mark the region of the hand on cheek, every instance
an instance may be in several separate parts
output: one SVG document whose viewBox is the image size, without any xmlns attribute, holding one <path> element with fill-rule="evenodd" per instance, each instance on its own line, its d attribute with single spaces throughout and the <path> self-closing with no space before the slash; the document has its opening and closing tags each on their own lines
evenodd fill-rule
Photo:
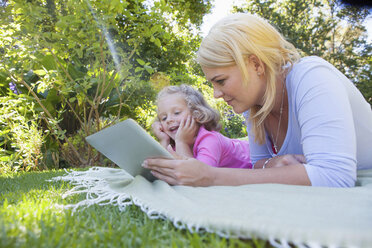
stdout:
<svg viewBox="0 0 372 248">
<path fill-rule="evenodd" d="M 197 123 L 194 118 L 190 115 L 188 115 L 188 116 L 182 119 L 180 123 L 180 125 L 176 134 L 176 139 L 175 137 L 176 142 L 182 142 L 188 145 L 193 145 L 195 136 L 196 136 L 198 131 L 199 127 Z"/>
<path fill-rule="evenodd" d="M 152 125 L 152 129 L 154 134 L 159 140 L 159 141 L 163 146 L 167 146 L 170 142 L 170 138 L 168 134 L 165 133 L 162 125 L 159 121 L 155 121 Z"/>
</svg>

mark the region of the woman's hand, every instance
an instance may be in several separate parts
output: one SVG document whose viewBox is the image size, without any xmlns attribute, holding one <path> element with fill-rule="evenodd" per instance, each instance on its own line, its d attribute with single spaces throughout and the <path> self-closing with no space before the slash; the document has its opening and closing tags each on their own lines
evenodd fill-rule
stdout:
<svg viewBox="0 0 372 248">
<path fill-rule="evenodd" d="M 255 170 L 231 168 L 221 168 L 209 166 L 193 158 L 182 159 L 176 153 L 169 149 L 168 150 L 174 155 L 176 159 L 147 159 L 143 164 L 144 167 L 150 169 L 154 176 L 172 185 L 208 186 L 215 185 L 238 185 L 264 183 L 279 183 L 299 185 L 311 185 L 311 184 L 304 166 L 300 166 L 300 162 L 304 162 L 304 157 L 301 155 L 284 155 L 273 158 L 273 164 L 267 167 L 275 167 L 274 161 L 280 168 L 269 170 Z"/>
<path fill-rule="evenodd" d="M 168 149 L 176 159 L 164 159 L 160 158 L 148 159 L 141 165 L 145 168 L 150 169 L 152 174 L 159 179 L 164 181 L 172 185 L 178 185 L 201 186 L 208 186 L 213 185 L 213 178 L 212 173 L 214 168 L 205 164 L 204 163 L 193 158 L 182 158 L 176 153 L 168 147 Z"/>
<path fill-rule="evenodd" d="M 195 139 L 196 136 L 199 129 L 199 126 L 195 120 L 191 115 L 189 115 L 181 121 L 175 138 L 176 148 L 178 143 L 181 143 L 191 147 L 193 146 Z"/>
<path fill-rule="evenodd" d="M 155 121 L 152 125 L 152 130 L 155 136 L 159 139 L 159 143 L 160 143 L 166 148 L 170 143 L 170 136 L 165 133 L 161 124 L 159 121 Z"/>
<path fill-rule="evenodd" d="M 285 154 L 287 155 L 282 155 L 271 158 L 265 166 L 265 168 L 272 168 L 285 166 L 297 164 L 301 164 L 306 163 L 306 159 L 304 155 L 296 154 Z M 257 161 L 254 167 L 256 169 L 260 169 L 264 166 L 262 165 L 269 159 L 262 159 L 258 161 Z"/>
</svg>

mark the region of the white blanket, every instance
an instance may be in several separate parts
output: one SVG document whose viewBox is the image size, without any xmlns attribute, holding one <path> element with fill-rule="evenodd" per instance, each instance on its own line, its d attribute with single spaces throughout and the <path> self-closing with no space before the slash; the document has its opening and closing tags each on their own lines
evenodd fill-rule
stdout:
<svg viewBox="0 0 372 248">
<path fill-rule="evenodd" d="M 95 167 L 85 171 L 72 171 L 61 177 L 53 179 L 69 181 L 77 186 L 68 192 L 64 196 L 79 193 L 87 193 L 86 200 L 70 206 L 76 209 L 81 206 L 95 204 L 109 204 L 116 205 L 122 210 L 128 205 L 133 204 L 137 205 L 151 218 L 162 218 L 171 220 L 177 228 L 187 228 L 192 231 L 206 230 L 227 237 L 258 238 L 270 240 L 273 245 L 286 247 L 289 242 L 300 246 L 305 245 L 312 247 L 326 246 L 331 247 L 372 247 L 372 170 L 358 171 L 358 177 L 357 186 L 353 188 L 335 188 L 296 186 L 273 184 L 263 184 L 236 186 L 219 186 L 205 187 L 171 186 L 164 182 L 159 180 L 152 183 L 140 176 L 134 178 L 121 169 Z"/>
</svg>

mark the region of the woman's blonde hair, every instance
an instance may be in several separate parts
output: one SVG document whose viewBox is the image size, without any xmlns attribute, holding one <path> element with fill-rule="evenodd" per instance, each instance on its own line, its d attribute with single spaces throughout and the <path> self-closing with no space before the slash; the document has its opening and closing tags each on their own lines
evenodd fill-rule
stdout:
<svg viewBox="0 0 372 248">
<path fill-rule="evenodd" d="M 157 98 L 157 102 L 162 98 L 168 95 L 173 94 L 182 94 L 190 111 L 192 115 L 199 124 L 204 125 L 205 128 L 210 131 L 214 130 L 218 132 L 221 128 L 221 124 L 219 123 L 220 119 L 220 115 L 218 111 L 212 108 L 206 101 L 203 96 L 199 91 L 188 85 L 183 84 L 178 86 L 168 86 L 162 89 L 158 94 Z"/>
<path fill-rule="evenodd" d="M 264 98 L 264 104 L 260 107 L 256 106 L 251 108 L 250 119 L 252 123 L 253 131 L 256 141 L 262 144 L 265 139 L 263 122 L 274 106 L 274 102 L 276 89 L 276 81 L 277 77 L 285 72 L 285 67 L 291 66 L 301 58 L 296 48 L 290 43 L 270 24 L 265 19 L 246 13 L 236 13 L 228 16 L 216 23 L 211 29 L 208 35 L 202 40 L 201 45 L 197 54 L 197 61 L 203 67 L 211 68 L 231 66 L 236 65 L 241 72 L 245 83 L 249 83 L 249 76 L 246 67 L 246 61 L 251 55 L 255 55 L 264 65 L 267 82 Z"/>
</svg>

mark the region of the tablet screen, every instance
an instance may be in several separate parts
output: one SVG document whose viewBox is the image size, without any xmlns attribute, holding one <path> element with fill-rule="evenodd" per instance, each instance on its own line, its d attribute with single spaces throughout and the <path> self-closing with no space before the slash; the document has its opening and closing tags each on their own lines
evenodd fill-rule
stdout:
<svg viewBox="0 0 372 248">
<path fill-rule="evenodd" d="M 150 172 L 150 170 L 146 169 L 141 166 L 142 162 L 147 158 L 154 157 L 160 157 L 173 158 L 171 154 L 163 147 L 135 121 L 131 119 L 126 120 L 104 129 L 87 137 L 86 138 L 87 142 L 100 152 L 120 167 L 133 176 L 141 175 L 150 181 L 154 181 L 156 179 Z"/>
</svg>

